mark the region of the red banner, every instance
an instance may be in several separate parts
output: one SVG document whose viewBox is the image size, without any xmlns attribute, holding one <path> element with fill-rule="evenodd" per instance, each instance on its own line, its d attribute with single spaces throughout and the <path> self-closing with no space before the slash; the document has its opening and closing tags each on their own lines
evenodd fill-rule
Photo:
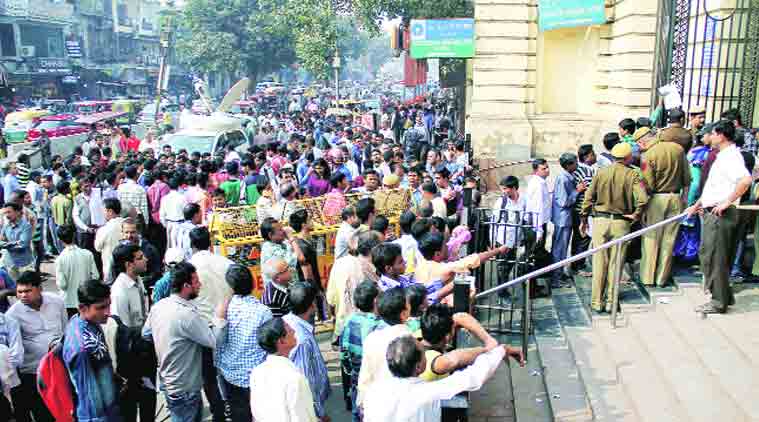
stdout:
<svg viewBox="0 0 759 422">
<path fill-rule="evenodd" d="M 412 59 L 409 54 L 406 54 L 404 60 L 404 86 L 411 87 L 426 84 L 427 80 L 427 74 L 428 68 L 426 59 L 420 60 Z"/>
</svg>

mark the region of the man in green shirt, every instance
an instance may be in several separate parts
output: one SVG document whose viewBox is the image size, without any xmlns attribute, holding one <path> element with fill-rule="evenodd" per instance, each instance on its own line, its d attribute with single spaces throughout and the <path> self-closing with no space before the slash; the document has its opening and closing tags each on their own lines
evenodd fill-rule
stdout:
<svg viewBox="0 0 759 422">
<path fill-rule="evenodd" d="M 228 206 L 238 206 L 240 202 L 242 184 L 239 178 L 239 166 L 237 162 L 234 161 L 226 163 L 225 167 L 229 177 L 229 179 L 222 183 L 219 188 L 225 192 L 225 196 Z"/>
</svg>

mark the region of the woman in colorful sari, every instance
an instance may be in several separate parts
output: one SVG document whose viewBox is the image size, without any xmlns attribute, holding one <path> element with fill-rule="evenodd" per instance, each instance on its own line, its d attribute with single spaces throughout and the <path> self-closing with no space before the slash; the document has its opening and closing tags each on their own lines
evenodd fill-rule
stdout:
<svg viewBox="0 0 759 422">
<path fill-rule="evenodd" d="M 683 220 L 680 226 L 674 249 L 674 256 L 678 259 L 687 262 L 693 262 L 698 258 L 698 254 L 700 242 L 700 221 L 698 216 L 694 215 Z M 696 202 L 700 196 L 701 192 L 701 188 L 700 183 L 701 179 L 702 167 L 705 162 L 710 150 L 708 143 L 708 138 L 699 133 L 696 141 L 696 145 L 688 152 L 687 159 L 690 164 L 691 178 L 691 183 L 688 194 L 688 207 Z"/>
</svg>

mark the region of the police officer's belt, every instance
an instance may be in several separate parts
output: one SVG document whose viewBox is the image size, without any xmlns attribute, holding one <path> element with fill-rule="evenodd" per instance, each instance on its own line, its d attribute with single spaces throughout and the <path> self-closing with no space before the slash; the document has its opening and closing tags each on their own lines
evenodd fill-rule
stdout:
<svg viewBox="0 0 759 422">
<path fill-rule="evenodd" d="M 622 215 L 620 214 L 615 214 L 603 212 L 595 212 L 593 217 L 600 218 L 608 218 L 614 220 L 629 220 Z"/>
</svg>

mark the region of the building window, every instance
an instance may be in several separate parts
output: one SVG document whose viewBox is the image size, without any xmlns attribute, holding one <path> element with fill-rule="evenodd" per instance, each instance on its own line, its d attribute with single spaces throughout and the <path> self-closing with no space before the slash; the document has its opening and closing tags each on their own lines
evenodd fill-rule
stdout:
<svg viewBox="0 0 759 422">
<path fill-rule="evenodd" d="M 0 24 L 0 56 L 4 56 L 8 57 L 17 55 L 16 51 L 15 38 L 13 28 L 11 24 Z"/>
<path fill-rule="evenodd" d="M 21 37 L 21 45 L 28 46 L 33 46 L 35 49 L 35 56 L 40 57 L 64 57 L 64 53 L 63 34 L 61 28 L 32 25 L 20 25 Z"/>
</svg>

